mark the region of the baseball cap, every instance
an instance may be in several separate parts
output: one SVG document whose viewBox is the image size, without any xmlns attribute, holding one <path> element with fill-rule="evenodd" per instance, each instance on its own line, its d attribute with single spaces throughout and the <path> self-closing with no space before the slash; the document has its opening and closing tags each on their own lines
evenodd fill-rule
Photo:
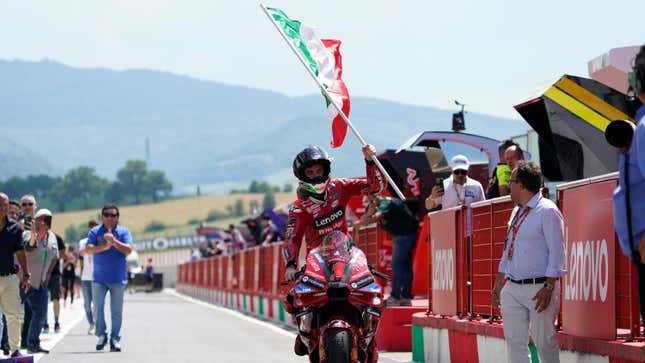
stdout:
<svg viewBox="0 0 645 363">
<path fill-rule="evenodd" d="M 36 219 L 42 216 L 47 216 L 51 217 L 52 216 L 52 212 L 50 210 L 46 209 L 42 209 L 38 210 L 34 217 L 34 219 Z"/>
<path fill-rule="evenodd" d="M 459 169 L 468 171 L 469 169 L 469 161 L 467 157 L 463 155 L 459 154 L 460 155 L 455 155 L 451 160 L 450 166 L 451 165 L 451 170 L 459 170 Z"/>
</svg>

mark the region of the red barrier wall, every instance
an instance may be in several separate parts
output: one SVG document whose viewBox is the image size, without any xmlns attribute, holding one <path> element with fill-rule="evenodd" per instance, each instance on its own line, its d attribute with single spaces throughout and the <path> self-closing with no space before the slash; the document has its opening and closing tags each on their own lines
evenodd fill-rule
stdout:
<svg viewBox="0 0 645 363">
<path fill-rule="evenodd" d="M 466 312 L 466 284 L 467 280 L 463 230 L 463 208 L 458 207 L 429 213 L 430 227 L 433 232 L 431 238 L 431 253 L 432 267 L 431 279 L 432 311 L 441 315 L 454 315 Z"/>
<path fill-rule="evenodd" d="M 473 233 L 471 243 L 471 261 L 472 315 L 500 316 L 499 308 L 492 309 L 491 293 L 498 270 L 498 266 L 503 252 L 508 221 L 514 205 L 509 196 L 472 204 L 473 214 Z"/>
<path fill-rule="evenodd" d="M 615 174 L 608 175 L 565 184 L 558 186 L 558 204 L 564 215 L 567 259 L 566 266 L 568 273 L 562 280 L 563 299 L 562 304 L 562 320 L 563 332 L 577 336 L 604 339 L 616 339 L 616 328 L 631 329 L 638 335 L 639 314 L 633 312 L 636 291 L 632 287 L 636 281 L 632 263 L 622 253 L 614 230 L 612 194 L 617 185 L 617 179 Z M 598 324 L 589 316 L 617 317 Z"/>
</svg>

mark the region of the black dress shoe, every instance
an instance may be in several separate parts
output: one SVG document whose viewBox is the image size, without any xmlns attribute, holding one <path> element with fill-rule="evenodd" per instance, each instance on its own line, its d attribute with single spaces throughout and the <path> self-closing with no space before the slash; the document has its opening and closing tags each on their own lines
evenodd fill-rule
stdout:
<svg viewBox="0 0 645 363">
<path fill-rule="evenodd" d="M 17 350 L 15 351 L 11 354 L 12 359 L 14 357 L 20 357 L 24 356 L 19 352 L 21 351 Z"/>
<path fill-rule="evenodd" d="M 121 352 L 121 347 L 119 342 L 117 341 L 111 341 L 110 344 L 110 351 L 113 352 Z"/>
<path fill-rule="evenodd" d="M 32 347 L 27 349 L 28 353 L 30 354 L 34 354 L 41 353 L 48 354 L 50 351 L 43 348 L 39 346 L 40 347 Z"/>
<path fill-rule="evenodd" d="M 107 343 L 107 336 L 105 335 L 100 335 L 98 341 L 96 345 L 96 350 L 98 351 L 103 350 L 105 346 Z"/>
</svg>

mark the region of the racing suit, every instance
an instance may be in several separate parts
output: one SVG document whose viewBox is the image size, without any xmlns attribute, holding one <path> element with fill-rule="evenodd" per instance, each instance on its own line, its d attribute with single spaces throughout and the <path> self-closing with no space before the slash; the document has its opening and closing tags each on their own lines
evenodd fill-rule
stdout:
<svg viewBox="0 0 645 363">
<path fill-rule="evenodd" d="M 346 205 L 352 196 L 368 193 L 379 193 L 386 187 L 386 181 L 384 177 L 372 161 L 366 161 L 366 179 L 354 179 L 332 178 L 326 190 L 326 195 L 323 201 L 302 194 L 299 189 L 297 193 L 297 199 L 290 208 L 287 223 L 286 236 L 282 251 L 284 260 L 287 267 L 296 267 L 298 255 L 304 236 L 307 244 L 307 252 L 319 246 L 325 236 L 334 231 L 349 232 L 345 214 Z M 368 348 L 369 363 L 378 361 L 378 349 L 374 339 Z M 287 312 L 294 314 L 295 310 L 291 300 L 288 296 L 284 301 Z M 296 336 L 296 352 L 304 350 L 300 336 Z M 314 361 L 310 356 L 310 361 Z M 301 348 L 297 348 L 300 344 Z"/>
<path fill-rule="evenodd" d="M 286 232 L 286 236 L 282 252 L 286 266 L 296 267 L 299 250 L 304 236 L 307 244 L 307 252 L 316 247 L 321 243 L 325 236 L 334 231 L 348 232 L 348 227 L 345 215 L 346 206 L 350 198 L 356 195 L 379 193 L 386 187 L 386 181 L 384 177 L 372 161 L 368 161 L 366 165 L 366 171 L 367 179 L 354 179 L 332 178 L 326 190 L 326 197 L 323 201 L 301 194 L 298 189 L 297 199 L 289 209 Z"/>
</svg>

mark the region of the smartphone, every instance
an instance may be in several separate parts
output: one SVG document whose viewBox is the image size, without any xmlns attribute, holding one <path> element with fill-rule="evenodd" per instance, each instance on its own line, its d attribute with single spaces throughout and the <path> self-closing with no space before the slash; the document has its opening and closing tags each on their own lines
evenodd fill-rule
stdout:
<svg viewBox="0 0 645 363">
<path fill-rule="evenodd" d="M 437 178 L 435 181 L 435 185 L 439 187 L 441 190 L 442 192 L 444 187 L 443 186 L 444 178 Z"/>
<path fill-rule="evenodd" d="M 30 231 L 32 226 L 32 217 L 31 215 L 28 215 L 24 216 L 24 229 L 28 231 Z"/>
</svg>

